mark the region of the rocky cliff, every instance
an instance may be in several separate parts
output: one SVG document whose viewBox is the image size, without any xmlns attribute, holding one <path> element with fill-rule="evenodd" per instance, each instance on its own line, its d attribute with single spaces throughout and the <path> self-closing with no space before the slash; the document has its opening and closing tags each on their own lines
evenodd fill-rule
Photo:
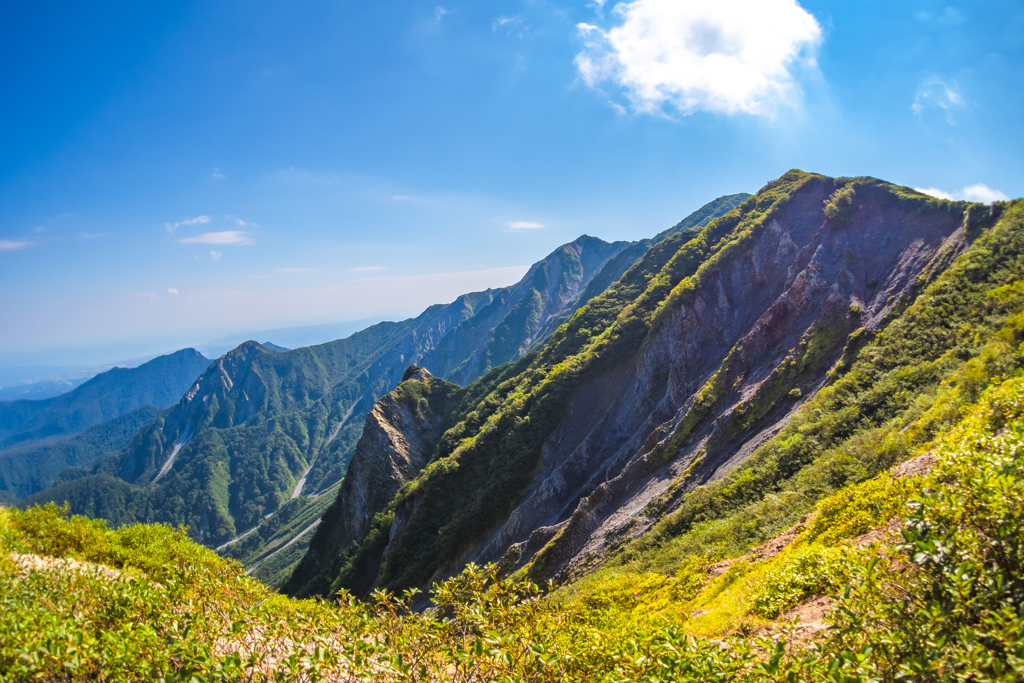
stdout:
<svg viewBox="0 0 1024 683">
<path fill-rule="evenodd" d="M 446 416 L 452 411 L 460 391 L 458 386 L 433 377 L 427 370 L 411 366 L 397 389 L 376 402 L 366 418 L 362 434 L 336 499 L 324 515 L 301 566 L 296 569 L 297 581 L 327 574 L 319 569 L 335 558 L 319 556 L 317 549 L 325 547 L 348 548 L 363 539 L 370 527 L 371 517 L 385 508 L 402 486 L 414 479 L 427 464 L 444 429 Z M 377 567 L 368 567 L 371 582 Z M 330 586 L 322 586 L 320 592 L 326 591 Z"/>
<path fill-rule="evenodd" d="M 551 332 L 550 321 L 572 313 L 600 291 L 589 286 L 595 282 L 609 282 L 650 248 L 648 243 L 608 242 L 585 236 L 563 246 L 533 266 L 522 280 L 514 286 L 463 295 L 450 304 L 433 306 L 415 319 L 377 324 L 340 341 L 282 352 L 249 341 L 216 360 L 171 408 L 140 432 L 125 451 L 94 466 L 90 475 L 64 482 L 52 499 L 72 501 L 76 512 L 88 514 L 101 510 L 113 521 L 149 520 L 189 525 L 197 539 L 231 553 L 244 547 L 234 544 L 251 531 L 261 534 L 278 527 L 266 521 L 290 502 L 288 518 L 312 522 L 323 510 L 325 501 L 316 498 L 340 482 L 375 402 L 399 385 L 404 369 L 416 362 L 438 375 L 467 383 L 494 367 L 519 358 Z M 259 535 L 250 537 L 239 559 L 248 564 L 267 559 L 264 550 L 285 537 L 249 547 Z M 130 485 L 117 488 L 122 503 L 114 514 L 108 501 L 99 500 L 112 474 Z M 699 220 L 725 208 L 702 210 Z M 309 507 L 306 512 L 295 512 L 296 505 Z M 47 491 L 34 499 L 47 500 Z M 284 524 L 281 534 L 293 531 Z"/>
<path fill-rule="evenodd" d="M 501 562 L 508 571 L 526 567 L 539 580 L 567 571 L 644 532 L 687 493 L 733 469 L 787 422 L 793 411 L 829 381 L 829 370 L 880 330 L 963 251 L 993 215 L 974 221 L 968 204 L 940 201 L 870 178 L 838 179 L 793 170 L 703 229 L 676 233 L 649 250 L 616 284 L 581 308 L 537 353 L 494 371 L 471 386 L 447 421 L 452 425 L 437 441 L 431 464 L 379 511 L 359 543 L 342 548 L 325 542 L 315 547 L 321 576 L 295 576 L 288 589 L 301 595 L 346 588 L 365 594 L 371 587 L 424 587 L 472 562 Z"/>
</svg>

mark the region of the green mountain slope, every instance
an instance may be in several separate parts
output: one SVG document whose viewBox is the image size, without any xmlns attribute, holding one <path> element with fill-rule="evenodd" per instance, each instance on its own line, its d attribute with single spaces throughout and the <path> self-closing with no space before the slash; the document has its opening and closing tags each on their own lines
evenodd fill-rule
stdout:
<svg viewBox="0 0 1024 683">
<path fill-rule="evenodd" d="M 565 312 L 567 306 L 582 305 L 579 296 L 607 265 L 635 246 L 627 242 L 608 243 L 586 236 L 562 247 L 531 268 L 523 280 L 511 287 L 464 295 L 451 304 L 431 307 L 416 319 L 376 325 L 341 341 L 284 352 L 270 351 L 255 342 L 246 343 L 214 362 L 175 406 L 142 431 L 119 458 L 105 458 L 90 474 L 33 497 L 32 501 L 67 500 L 77 512 L 103 515 L 112 521 L 155 520 L 189 524 L 197 539 L 235 555 L 250 565 L 262 561 L 293 529 L 264 521 L 294 498 L 288 510 L 297 519 L 307 519 L 326 506 L 317 498 L 340 480 L 368 415 L 376 400 L 398 385 L 405 368 L 414 361 L 469 380 L 492 365 L 522 356 L 550 319 Z M 115 510 L 100 498 L 111 477 L 124 481 L 114 486 L 124 509 Z M 243 540 L 241 535 L 260 526 L 259 530 Z M 633 249 L 631 254 L 637 259 L 644 251 Z"/>
<path fill-rule="evenodd" d="M 68 468 L 78 469 L 77 475 L 89 474 L 87 469 L 104 455 L 120 451 L 129 444 L 137 432 L 160 414 L 161 410 L 153 406 L 146 406 L 100 424 L 72 437 L 52 437 L 45 439 L 28 441 L 0 450 L 0 495 L 10 503 L 50 487 L 58 476 Z M 69 471 L 65 476 L 72 476 L 77 473 Z"/>
<path fill-rule="evenodd" d="M 70 392 L 53 398 L 37 401 L 24 400 L 0 403 L 0 448 L 28 440 L 77 433 L 145 406 L 167 407 L 174 404 L 195 380 L 209 366 L 210 361 L 193 349 L 186 349 L 151 360 L 135 369 L 115 368 L 98 375 Z"/>
<path fill-rule="evenodd" d="M 327 594 L 344 587 L 364 595 L 373 587 L 423 587 L 458 570 L 468 562 L 500 561 L 509 571 L 523 567 L 539 579 L 574 570 L 650 529 L 666 512 L 685 508 L 684 495 L 731 472 L 791 419 L 800 406 L 837 376 L 828 370 L 839 360 L 846 366 L 873 333 L 885 329 L 982 234 L 987 236 L 1001 209 L 938 200 L 870 178 L 834 179 L 793 170 L 700 231 L 682 231 L 657 244 L 610 289 L 579 310 L 537 353 L 495 370 L 464 391 L 428 466 L 383 509 L 362 511 L 374 520 L 362 541 L 348 548 L 330 544 L 331 532 L 321 525 L 311 543 L 309 554 L 285 588 L 290 592 Z M 888 386 L 877 400 L 893 402 L 900 388 Z"/>
<path fill-rule="evenodd" d="M 59 508 L 0 511 L 0 668 L 10 680 L 244 680 L 377 681 L 526 680 L 550 683 L 621 683 L 647 681 L 767 683 L 826 681 L 968 680 L 978 683 L 1017 681 L 1024 676 L 1021 654 L 1024 517 L 1024 379 L 1000 380 L 963 405 L 963 420 L 938 434 L 928 451 L 901 467 L 823 500 L 805 521 L 745 556 L 719 561 L 704 556 L 673 565 L 671 573 L 605 573 L 545 596 L 535 584 L 501 578 L 497 567 L 469 567 L 458 576 L 433 586 L 430 596 L 439 609 L 417 614 L 408 608 L 415 595 L 376 594 L 371 605 L 354 600 L 300 601 L 278 596 L 181 532 L 161 525 L 133 525 L 110 531 L 103 522 L 69 515 Z"/>
</svg>

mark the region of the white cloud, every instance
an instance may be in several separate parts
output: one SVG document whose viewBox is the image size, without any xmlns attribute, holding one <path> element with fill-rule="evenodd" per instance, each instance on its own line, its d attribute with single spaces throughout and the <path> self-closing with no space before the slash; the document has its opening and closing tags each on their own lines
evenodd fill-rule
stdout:
<svg viewBox="0 0 1024 683">
<path fill-rule="evenodd" d="M 220 262 L 222 255 L 222 253 L 215 251 L 211 251 L 210 254 L 212 261 L 216 262 Z"/>
<path fill-rule="evenodd" d="M 925 188 L 919 187 L 914 189 L 918 192 L 940 199 L 947 200 L 954 200 L 955 198 L 953 194 L 941 190 L 937 188 Z"/>
<path fill-rule="evenodd" d="M 232 221 L 239 227 L 259 227 L 255 222 L 249 221 L 244 220 L 237 216 L 231 215 L 226 215 L 225 219 Z"/>
<path fill-rule="evenodd" d="M 23 248 L 29 245 L 31 243 L 25 241 L 0 240 L 0 251 L 11 251 Z"/>
<path fill-rule="evenodd" d="M 979 183 L 965 187 L 961 191 L 953 192 L 948 192 L 935 188 L 913 188 L 918 192 L 941 199 L 950 200 L 964 200 L 974 202 L 989 203 L 997 201 L 1007 201 L 1009 198 L 1006 194 L 998 190 L 991 188 L 984 184 Z"/>
<path fill-rule="evenodd" d="M 1001 191 L 991 188 L 984 184 L 976 184 L 964 188 L 963 193 L 963 198 L 969 201 L 988 203 L 999 201 L 1008 201 L 1009 197 Z"/>
<path fill-rule="evenodd" d="M 436 6 L 434 11 L 435 15 L 435 20 L 440 21 L 443 16 L 450 12 L 444 8 L 440 6 Z"/>
<path fill-rule="evenodd" d="M 225 177 L 220 168 L 214 168 L 209 180 L 214 181 L 222 179 Z"/>
<path fill-rule="evenodd" d="M 194 218 L 190 218 L 174 223 L 165 223 L 165 226 L 168 232 L 172 233 L 179 227 L 185 225 L 205 224 L 210 222 L 210 217 L 205 215 L 201 216 L 198 216 Z"/>
<path fill-rule="evenodd" d="M 185 244 L 191 244 L 195 243 L 204 244 L 233 245 L 245 245 L 252 244 L 252 240 L 248 237 L 244 231 L 222 231 L 206 233 L 196 236 L 181 239 L 179 242 Z"/>
<path fill-rule="evenodd" d="M 915 114 L 921 115 L 926 108 L 938 108 L 945 113 L 947 122 L 951 125 L 955 123 L 953 116 L 954 110 L 966 107 L 966 102 L 959 90 L 959 85 L 955 80 L 948 82 L 936 77 L 925 80 L 918 88 L 911 109 Z"/>
<path fill-rule="evenodd" d="M 510 36 L 514 34 L 521 38 L 525 36 L 528 32 L 528 28 L 523 21 L 522 16 L 506 16 L 502 15 L 492 22 L 492 30 L 495 31 L 501 29 L 506 31 L 506 35 Z"/>
<path fill-rule="evenodd" d="M 574 59 L 583 82 L 595 89 L 608 82 L 623 88 L 635 112 L 663 114 L 668 106 L 686 115 L 701 110 L 726 114 L 743 113 L 771 116 L 779 104 L 795 104 L 800 94 L 792 68 L 800 64 L 815 67 L 814 53 L 823 35 L 817 20 L 794 0 L 718 0 L 714 2 L 682 2 L 678 0 L 637 0 L 616 5 L 613 11 L 623 23 L 607 31 L 586 22 L 576 25 L 585 42 L 585 50 Z"/>
<path fill-rule="evenodd" d="M 516 221 L 508 224 L 509 230 L 529 230 L 540 229 L 544 227 L 542 223 L 523 221 Z"/>
<path fill-rule="evenodd" d="M 180 291 L 176 288 L 167 288 L 167 293 L 171 295 L 178 295 Z"/>
<path fill-rule="evenodd" d="M 275 271 L 279 273 L 293 273 L 308 272 L 312 272 L 315 270 L 311 268 L 280 268 Z"/>
</svg>

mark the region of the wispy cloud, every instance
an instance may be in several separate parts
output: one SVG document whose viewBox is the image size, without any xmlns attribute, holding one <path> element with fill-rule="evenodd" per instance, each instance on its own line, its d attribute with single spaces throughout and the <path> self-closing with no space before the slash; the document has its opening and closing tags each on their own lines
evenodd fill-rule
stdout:
<svg viewBox="0 0 1024 683">
<path fill-rule="evenodd" d="M 954 80 L 948 82 L 938 77 L 926 79 L 918 88 L 911 108 L 914 113 L 919 116 L 928 108 L 936 108 L 944 112 L 947 123 L 955 125 L 954 111 L 966 107 L 966 101 L 960 91 L 958 83 Z"/>
<path fill-rule="evenodd" d="M 500 30 L 505 31 L 508 36 L 515 34 L 519 37 L 524 37 L 529 31 L 521 16 L 508 16 L 502 15 L 493 20 L 492 25 L 492 30 L 496 31 Z"/>
<path fill-rule="evenodd" d="M 634 112 L 668 116 L 667 107 L 685 115 L 700 111 L 730 114 L 743 113 L 772 117 L 780 105 L 794 106 L 801 94 L 793 67 L 816 68 L 815 53 L 822 40 L 822 30 L 817 20 L 794 0 L 719 0 L 715 2 L 680 2 L 676 0 L 636 0 L 615 5 L 613 12 L 622 22 L 607 31 L 593 24 L 583 23 L 576 25 L 586 47 L 574 60 L 583 83 L 599 91 L 605 82 L 622 89 Z"/>
<path fill-rule="evenodd" d="M 210 178 L 211 181 L 216 181 L 224 178 L 225 177 L 220 168 L 215 167 L 212 172 Z"/>
<path fill-rule="evenodd" d="M 247 221 L 237 216 L 228 214 L 224 218 L 233 222 L 239 227 L 259 227 L 256 223 L 251 221 Z"/>
<path fill-rule="evenodd" d="M 451 12 L 440 6 L 436 6 L 434 10 L 435 17 L 435 21 L 440 21 L 444 15 L 445 15 Z"/>
<path fill-rule="evenodd" d="M 312 272 L 315 270 L 312 268 L 303 268 L 294 267 L 290 268 L 279 268 L 274 272 L 283 273 L 295 273 L 308 272 Z"/>
<path fill-rule="evenodd" d="M 381 266 L 362 266 L 360 267 L 354 267 L 350 269 L 353 272 L 362 272 L 379 271 L 386 270 L 386 268 Z"/>
<path fill-rule="evenodd" d="M 30 242 L 26 241 L 0 240 L 0 252 L 12 251 L 23 248 L 31 244 Z"/>
<path fill-rule="evenodd" d="M 41 225 L 33 228 L 33 233 L 38 234 L 42 234 L 48 232 L 47 228 Z"/>
<path fill-rule="evenodd" d="M 247 245 L 252 244 L 252 241 L 247 235 L 245 231 L 222 231 L 206 233 L 191 237 L 184 238 L 178 241 L 184 244 L 207 244 L 230 245 Z"/>
<path fill-rule="evenodd" d="M 210 217 L 205 215 L 190 218 L 174 223 L 165 223 L 165 226 L 168 232 L 172 233 L 179 227 L 186 225 L 206 224 L 210 222 Z"/>
<path fill-rule="evenodd" d="M 508 224 L 509 229 L 514 231 L 523 230 L 534 230 L 544 228 L 543 224 L 535 222 L 523 221 L 515 221 Z"/>
<path fill-rule="evenodd" d="M 959 191 L 949 192 L 936 188 L 913 188 L 917 191 L 940 199 L 953 200 L 962 200 L 974 202 L 989 203 L 997 201 L 1007 201 L 1009 198 L 1006 194 L 998 190 L 991 188 L 984 184 L 980 183 L 968 186 Z"/>
<path fill-rule="evenodd" d="M 168 288 L 166 292 L 170 295 L 178 295 L 180 291 L 176 288 Z"/>
<path fill-rule="evenodd" d="M 210 252 L 211 260 L 215 262 L 219 262 L 221 261 L 222 253 L 216 251 L 212 251 Z"/>
<path fill-rule="evenodd" d="M 78 236 L 83 239 L 96 239 L 103 238 L 109 236 L 109 233 L 97 233 L 79 232 Z"/>
</svg>

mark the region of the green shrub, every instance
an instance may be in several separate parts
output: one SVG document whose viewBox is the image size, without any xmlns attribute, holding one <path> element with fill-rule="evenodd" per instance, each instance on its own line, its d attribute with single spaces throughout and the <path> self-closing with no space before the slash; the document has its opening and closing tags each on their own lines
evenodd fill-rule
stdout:
<svg viewBox="0 0 1024 683">
<path fill-rule="evenodd" d="M 786 553 L 764 575 L 763 582 L 753 598 L 753 611 L 763 617 L 774 618 L 796 605 L 804 598 L 817 594 L 833 593 L 841 587 L 850 570 L 850 561 L 845 550 L 841 548 L 831 549 L 816 545 L 794 549 Z"/>
</svg>

